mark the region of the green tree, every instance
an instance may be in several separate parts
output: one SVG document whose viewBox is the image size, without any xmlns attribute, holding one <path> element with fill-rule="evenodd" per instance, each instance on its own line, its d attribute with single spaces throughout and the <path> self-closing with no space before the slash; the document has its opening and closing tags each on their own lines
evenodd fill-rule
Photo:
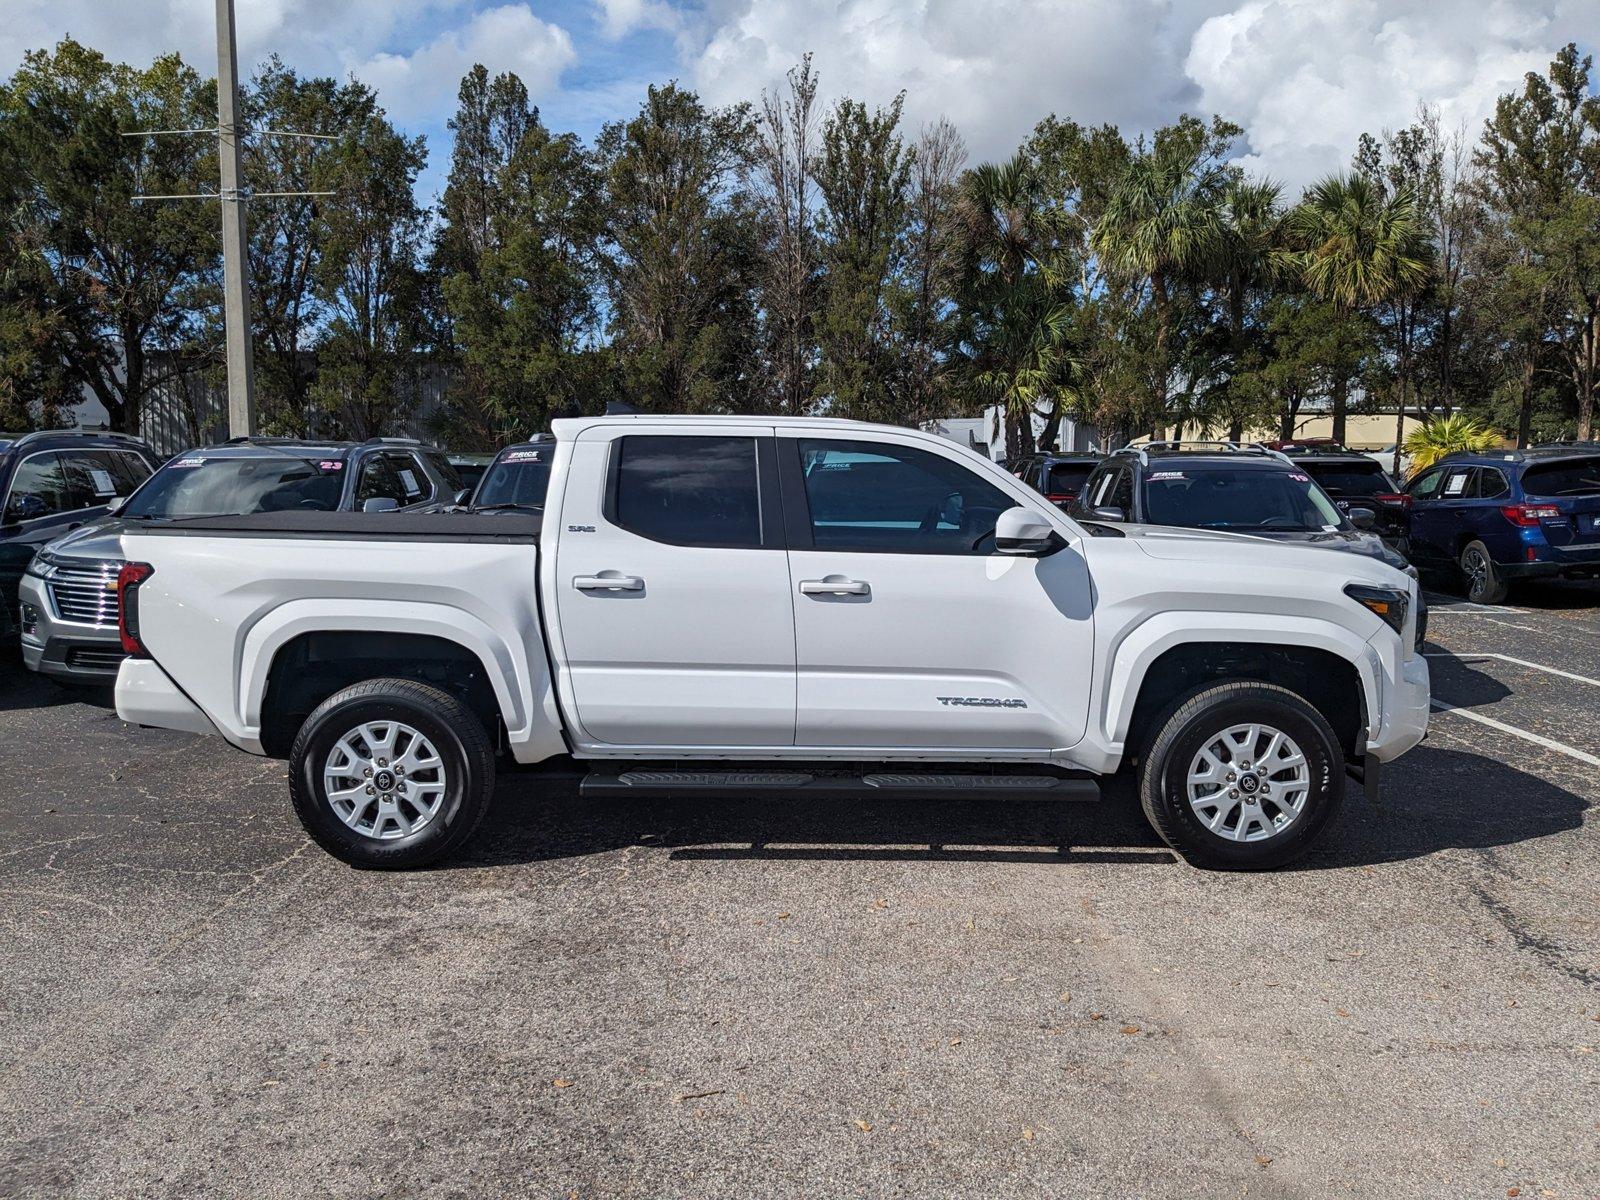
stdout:
<svg viewBox="0 0 1600 1200">
<path fill-rule="evenodd" d="M 214 90 L 175 55 L 161 57 L 145 70 L 116 63 L 68 38 L 49 51 L 31 51 L 0 92 L 0 173 L 24 184 L 12 217 L 48 271 L 29 283 L 73 382 L 87 387 L 104 407 L 113 430 L 138 431 L 143 407 L 153 392 L 192 368 L 183 355 L 200 337 L 205 309 L 196 290 L 217 262 L 218 220 L 216 208 L 198 202 L 133 203 L 134 194 L 191 193 L 215 173 L 215 145 L 203 137 L 132 138 L 121 135 L 141 130 L 188 128 L 214 123 Z"/>
<path fill-rule="evenodd" d="M 317 297 L 329 315 L 318 349 L 319 371 L 310 397 L 328 433 L 359 438 L 396 433 L 409 413 L 415 397 L 416 351 L 426 347 L 421 254 L 426 215 L 414 198 L 415 180 L 427 162 L 424 138 L 401 135 L 379 109 L 358 127 L 348 129 L 329 154 L 328 177 L 339 193 L 339 203 L 327 212 L 327 239 L 317 272 Z"/>
<path fill-rule="evenodd" d="M 1231 440 L 1241 440 L 1245 429 L 1262 415 L 1262 395 L 1233 385 L 1260 356 L 1259 311 L 1281 275 L 1283 219 L 1278 185 L 1233 177 L 1225 183 L 1218 205 L 1217 245 L 1212 276 L 1224 310 L 1227 335 L 1227 373 L 1216 398 Z"/>
<path fill-rule="evenodd" d="M 913 152 L 906 150 L 898 130 L 904 93 L 887 107 L 871 112 L 862 103 L 842 99 L 823 124 L 821 150 L 814 169 L 822 204 L 824 282 L 816 323 L 819 351 L 816 393 L 834 415 L 886 421 L 899 419 L 899 368 L 892 333 L 891 299 L 907 233 Z"/>
<path fill-rule="evenodd" d="M 952 411 L 956 390 L 955 357 L 947 352 L 954 322 L 954 298 L 959 284 L 959 249 L 956 217 L 960 179 L 966 156 L 965 145 L 952 123 L 941 120 L 922 128 L 914 148 L 904 253 L 898 284 L 891 292 L 892 319 L 900 372 L 898 412 L 901 421 L 916 426 Z"/>
<path fill-rule="evenodd" d="M 1424 286 L 1430 274 L 1431 250 L 1414 193 L 1404 186 L 1390 195 L 1370 177 L 1358 174 L 1331 176 L 1313 185 L 1287 219 L 1294 244 L 1294 262 L 1308 291 L 1333 304 L 1338 328 L 1352 346 L 1365 339 L 1374 309 Z M 1343 356 L 1331 382 L 1333 439 L 1344 441 L 1351 384 L 1357 375 Z"/>
<path fill-rule="evenodd" d="M 957 212 L 962 264 L 957 352 L 962 356 L 967 390 L 979 404 L 998 404 L 1005 415 L 1007 456 L 1013 459 L 1034 450 L 1033 415 L 1055 406 L 1075 367 L 1068 336 L 1072 313 L 1071 262 L 1064 256 L 1060 212 L 1048 203 L 1041 178 L 1025 155 L 1019 154 L 1004 164 L 984 164 L 968 172 L 963 182 Z"/>
<path fill-rule="evenodd" d="M 745 411 L 762 406 L 755 363 L 756 317 L 753 298 L 758 270 L 759 226 L 745 182 L 750 163 L 753 122 L 748 106 L 707 110 L 696 95 L 674 84 L 651 87 L 637 117 L 605 126 L 598 139 L 610 251 L 606 265 L 613 351 L 618 359 L 618 386 L 630 401 L 661 412 Z"/>
</svg>

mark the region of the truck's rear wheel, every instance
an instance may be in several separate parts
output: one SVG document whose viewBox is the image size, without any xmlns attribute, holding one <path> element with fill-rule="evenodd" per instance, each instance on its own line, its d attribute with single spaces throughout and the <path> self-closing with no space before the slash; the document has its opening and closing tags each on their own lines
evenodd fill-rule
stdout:
<svg viewBox="0 0 1600 1200">
<path fill-rule="evenodd" d="M 1140 766 L 1139 791 L 1147 819 L 1166 843 L 1195 865 L 1227 869 L 1270 869 L 1303 856 L 1335 816 L 1343 797 L 1343 754 L 1329 722 L 1299 695 L 1272 684 L 1239 682 L 1211 686 L 1182 700 L 1162 718 Z"/>
<path fill-rule="evenodd" d="M 464 704 L 441 690 L 409 680 L 381 677 L 348 687 L 321 703 L 300 729 L 291 753 L 291 794 L 297 815 L 312 838 L 329 853 L 356 867 L 395 869 L 420 867 L 451 853 L 470 836 L 486 812 L 494 787 L 494 755 L 482 723 Z"/>
</svg>

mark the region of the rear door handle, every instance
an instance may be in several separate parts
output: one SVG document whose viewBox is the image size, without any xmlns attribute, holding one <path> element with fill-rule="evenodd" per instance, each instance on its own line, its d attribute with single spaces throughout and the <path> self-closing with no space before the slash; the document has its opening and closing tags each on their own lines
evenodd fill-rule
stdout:
<svg viewBox="0 0 1600 1200">
<path fill-rule="evenodd" d="M 577 590 L 592 591 L 643 591 L 645 582 L 641 577 L 624 575 L 613 572 L 605 572 L 598 575 L 573 577 L 573 585 Z"/>
<path fill-rule="evenodd" d="M 851 580 L 841 576 L 830 576 L 820 580 L 805 580 L 800 582 L 799 589 L 802 594 L 813 595 L 870 595 L 870 587 L 867 582 Z"/>
</svg>

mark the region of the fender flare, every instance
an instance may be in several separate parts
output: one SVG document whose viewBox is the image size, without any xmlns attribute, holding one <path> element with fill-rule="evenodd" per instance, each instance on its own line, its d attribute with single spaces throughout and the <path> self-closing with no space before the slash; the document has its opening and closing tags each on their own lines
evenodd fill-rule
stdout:
<svg viewBox="0 0 1600 1200">
<path fill-rule="evenodd" d="M 460 608 L 412 601 L 306 599 L 287 603 L 272 609 L 250 627 L 239 646 L 240 664 L 236 709 L 247 736 L 258 743 L 270 667 L 279 649 L 298 636 L 319 632 L 385 632 L 432 636 L 459 645 L 476 656 L 484 665 L 511 739 L 526 739 L 534 706 L 531 679 L 510 643 L 487 623 Z"/>
<path fill-rule="evenodd" d="M 1127 631 L 1110 650 L 1099 723 L 1107 744 L 1120 753 L 1126 742 L 1138 698 L 1150 666 L 1166 651 L 1185 644 L 1216 642 L 1295 646 L 1327 651 L 1350 663 L 1357 671 L 1365 703 L 1367 737 L 1376 737 L 1382 712 L 1381 695 L 1382 664 L 1374 647 L 1353 632 L 1326 620 L 1281 614 L 1206 612 L 1167 612 L 1156 615 Z"/>
</svg>

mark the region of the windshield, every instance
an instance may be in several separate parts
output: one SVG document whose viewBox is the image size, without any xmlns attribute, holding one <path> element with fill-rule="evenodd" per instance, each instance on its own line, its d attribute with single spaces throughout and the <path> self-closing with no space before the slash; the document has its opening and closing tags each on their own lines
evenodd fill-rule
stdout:
<svg viewBox="0 0 1600 1200">
<path fill-rule="evenodd" d="M 157 520 L 185 517 L 224 516 L 292 510 L 333 511 L 338 508 L 342 489 L 344 463 L 339 460 L 302 459 L 296 456 L 274 456 L 270 458 L 210 458 L 197 454 L 177 457 L 159 470 L 129 502 L 121 516 Z"/>
<path fill-rule="evenodd" d="M 1366 465 L 1345 463 L 1329 464 L 1297 463 L 1330 495 L 1337 497 L 1366 497 L 1394 493 L 1399 491 L 1377 464 Z"/>
<path fill-rule="evenodd" d="M 509 452 L 487 471 L 480 483 L 473 501 L 474 506 L 501 505 L 543 506 L 549 479 L 551 450 L 514 450 Z"/>
<path fill-rule="evenodd" d="M 1600 494 L 1600 457 L 1569 459 L 1529 466 L 1523 474 L 1523 489 L 1529 495 L 1547 497 Z"/>
<path fill-rule="evenodd" d="M 1302 471 L 1243 469 L 1226 465 L 1185 465 L 1181 467 L 1159 467 L 1149 472 L 1144 483 L 1145 518 L 1148 523 L 1173 526 L 1241 531 L 1322 531 L 1345 526 L 1343 516 L 1320 489 Z"/>
</svg>

